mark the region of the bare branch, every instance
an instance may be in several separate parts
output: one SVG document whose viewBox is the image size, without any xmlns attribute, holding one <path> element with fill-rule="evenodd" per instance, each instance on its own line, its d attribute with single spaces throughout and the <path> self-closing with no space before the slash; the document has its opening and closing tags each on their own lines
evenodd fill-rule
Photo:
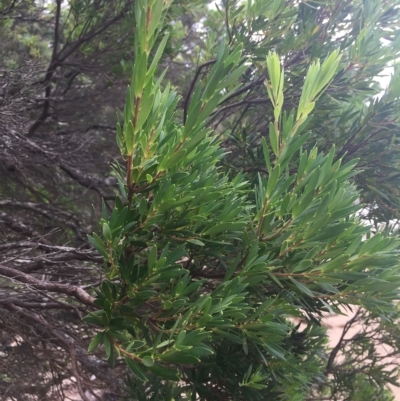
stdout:
<svg viewBox="0 0 400 401">
<path fill-rule="evenodd" d="M 94 298 L 91 296 L 84 290 L 80 287 L 71 285 L 60 284 L 52 282 L 44 281 L 39 280 L 29 275 L 3 265 L 0 265 L 0 275 L 4 276 L 17 281 L 21 283 L 28 284 L 33 287 L 42 290 L 64 294 L 75 298 L 86 305 L 94 307 Z"/>
</svg>

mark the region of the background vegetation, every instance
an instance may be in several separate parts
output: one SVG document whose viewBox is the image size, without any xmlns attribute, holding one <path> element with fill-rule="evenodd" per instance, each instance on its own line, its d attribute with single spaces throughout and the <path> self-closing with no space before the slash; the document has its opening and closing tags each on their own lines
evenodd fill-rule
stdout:
<svg viewBox="0 0 400 401">
<path fill-rule="evenodd" d="M 70 386 L 85 401 L 94 397 L 140 399 L 228 399 L 339 400 L 392 399 L 385 384 L 396 382 L 398 349 L 398 258 L 396 237 L 399 208 L 399 112 L 400 78 L 396 61 L 400 52 L 398 1 L 257 1 L 210 4 L 201 1 L 173 2 L 153 33 L 144 33 L 138 15 L 160 4 L 128 1 L 0 1 L 0 258 L 0 391 L 7 400 L 67 399 Z M 336 347 L 329 350 L 321 320 L 327 313 L 354 312 Z M 165 46 L 156 69 L 150 69 L 160 44 Z M 387 89 L 380 88 L 383 75 L 392 75 Z M 352 326 L 361 324 L 366 330 L 350 336 Z M 134 111 L 146 110 L 139 127 Z M 118 142 L 115 138 L 117 119 L 120 123 Z M 150 60 L 143 75 L 143 58 Z M 165 77 L 155 85 L 166 67 Z"/>
</svg>

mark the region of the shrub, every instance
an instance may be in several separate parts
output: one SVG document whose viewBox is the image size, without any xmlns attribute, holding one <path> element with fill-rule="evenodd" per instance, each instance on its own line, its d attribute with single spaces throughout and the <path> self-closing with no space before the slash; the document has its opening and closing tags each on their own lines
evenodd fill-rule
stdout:
<svg viewBox="0 0 400 401">
<path fill-rule="evenodd" d="M 268 105 L 265 109 L 268 132 L 254 137 L 251 151 L 258 164 L 258 171 L 238 167 L 221 135 L 209 128 L 211 114 L 235 93 L 254 59 L 243 42 L 221 40 L 215 58 L 207 63 L 209 73 L 194 82 L 193 93 L 188 99 L 184 123 L 180 123 L 179 98 L 169 84 L 164 84 L 165 71 L 156 77 L 157 67 L 167 41 L 167 36 L 160 37 L 160 25 L 167 2 L 138 0 L 135 6 L 136 27 L 134 64 L 131 84 L 127 91 L 123 120 L 117 127 L 117 142 L 125 163 L 114 163 L 113 168 L 119 183 L 119 192 L 111 215 L 103 206 L 100 234 L 88 238 L 104 258 L 105 279 L 97 293 L 96 304 L 100 309 L 88 315 L 84 321 L 101 327 L 90 344 L 89 351 L 102 344 L 112 367 L 117 358 L 124 358 L 132 373 L 128 388 L 132 399 L 145 400 L 259 400 L 277 398 L 296 401 L 314 397 L 333 399 L 336 395 L 330 386 L 326 333 L 319 323 L 326 313 L 340 313 L 355 306 L 379 321 L 395 317 L 399 282 L 398 242 L 395 236 L 378 232 L 373 235 L 360 216 L 363 205 L 353 178 L 360 173 L 357 159 L 344 161 L 345 154 L 336 152 L 333 142 L 320 151 L 314 134 L 324 123 L 320 116 L 315 121 L 313 114 L 341 64 L 341 50 L 331 51 L 322 62 L 315 59 L 309 65 L 299 95 L 287 98 L 285 89 L 292 86 L 293 68 L 288 82 L 279 55 L 271 50 L 256 66 L 267 73 L 263 90 L 268 96 Z M 384 398 L 383 383 L 394 379 L 389 373 L 384 381 L 359 375 L 353 385 L 368 382 L 374 395 L 378 389 Z M 239 26 L 236 37 L 246 36 L 245 26 Z M 294 324 L 295 318 L 306 323 L 302 326 Z M 242 9 L 228 9 L 237 16 Z M 386 373 L 376 368 L 381 378 Z M 275 4 L 267 4 L 271 13 Z M 349 118 L 350 108 L 342 117 Z"/>
</svg>

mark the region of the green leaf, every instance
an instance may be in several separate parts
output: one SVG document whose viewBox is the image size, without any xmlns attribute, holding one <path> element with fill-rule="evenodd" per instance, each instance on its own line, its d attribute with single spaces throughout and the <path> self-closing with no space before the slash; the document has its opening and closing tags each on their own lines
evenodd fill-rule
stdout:
<svg viewBox="0 0 400 401">
<path fill-rule="evenodd" d="M 273 190 L 274 190 L 279 177 L 280 177 L 280 165 L 276 165 L 271 175 L 268 179 L 268 181 L 266 191 L 266 196 L 269 197 L 270 197 L 271 194 Z"/>
<path fill-rule="evenodd" d="M 205 314 L 205 315 L 199 318 L 197 322 L 197 325 L 200 327 L 206 326 L 212 319 L 212 316 L 208 314 Z"/>
<path fill-rule="evenodd" d="M 186 138 L 192 130 L 194 128 L 199 116 L 201 110 L 202 104 L 201 100 L 196 103 L 198 104 L 194 104 L 194 99 L 192 99 L 191 105 L 184 129 L 184 137 Z"/>
<path fill-rule="evenodd" d="M 289 279 L 300 291 L 309 296 L 313 297 L 314 295 L 312 291 L 306 286 L 292 277 L 289 277 Z"/>
<path fill-rule="evenodd" d="M 270 123 L 269 124 L 269 136 L 271 147 L 275 155 L 278 155 L 279 151 L 279 134 L 275 128 L 274 124 Z"/>
<path fill-rule="evenodd" d="M 315 190 L 313 190 L 308 193 L 300 198 L 297 204 L 293 209 L 292 216 L 293 214 L 293 218 L 299 218 L 306 209 L 310 209 L 311 202 L 313 201 L 315 194 Z"/>
<path fill-rule="evenodd" d="M 152 4 L 151 14 L 151 18 L 147 34 L 148 38 L 149 38 L 153 35 L 156 30 L 160 25 L 161 18 L 163 10 L 164 4 L 164 2 L 158 1 L 157 1 Z"/>
<path fill-rule="evenodd" d="M 154 360 L 153 358 L 149 356 L 145 356 L 142 360 L 142 362 L 146 367 L 150 367 L 154 365 Z"/>
<path fill-rule="evenodd" d="M 125 140 L 127 152 L 128 157 L 129 156 L 133 154 L 134 135 L 134 131 L 132 122 L 130 119 L 127 123 L 125 134 Z"/>
<path fill-rule="evenodd" d="M 127 353 L 128 352 L 132 349 L 138 349 L 144 346 L 145 345 L 144 341 L 137 340 L 133 340 L 126 348 Z"/>
<path fill-rule="evenodd" d="M 151 247 L 148 255 L 147 266 L 148 264 L 148 269 L 149 275 L 155 266 L 157 259 L 157 246 L 155 245 Z"/>
<path fill-rule="evenodd" d="M 268 146 L 265 137 L 262 137 L 261 141 L 262 143 L 263 152 L 266 165 L 269 174 L 270 174 L 272 170 L 270 160 L 270 156 Z"/>
<path fill-rule="evenodd" d="M 110 358 L 112 350 L 112 346 L 113 347 L 110 339 L 109 334 L 105 333 L 105 334 L 103 337 L 103 342 L 107 358 Z"/>
<path fill-rule="evenodd" d="M 305 170 L 308 160 L 308 156 L 306 151 L 301 155 L 300 162 L 298 167 L 297 178 L 297 182 L 298 184 L 301 180 Z"/>
<path fill-rule="evenodd" d="M 275 100 L 277 97 L 279 86 L 281 73 L 280 72 L 280 62 L 278 56 L 275 52 L 269 52 L 268 56 L 267 57 L 267 67 L 270 78 L 273 91 Z"/>
<path fill-rule="evenodd" d="M 134 85 L 133 90 L 134 88 L 135 95 L 137 98 L 141 96 L 143 88 L 144 88 L 146 80 L 147 64 L 147 55 L 145 51 L 143 51 L 136 54 L 136 57 L 134 69 Z M 136 108 L 139 105 L 135 105 Z"/>
<path fill-rule="evenodd" d="M 147 381 L 149 380 L 145 373 L 142 370 L 138 364 L 132 359 L 127 356 L 125 356 L 125 360 L 127 364 L 131 371 L 135 376 L 137 378 L 141 381 Z"/>
<path fill-rule="evenodd" d="M 242 230 L 246 223 L 242 222 L 234 222 L 230 223 L 228 222 L 226 223 L 221 223 L 214 226 L 203 232 L 203 235 L 209 235 L 214 236 L 220 233 L 225 231 L 229 231 Z"/>
<path fill-rule="evenodd" d="M 303 116 L 305 117 L 309 115 L 311 113 L 315 106 L 315 102 L 311 102 L 304 108 L 303 112 Z"/>
<path fill-rule="evenodd" d="M 327 263 L 322 265 L 318 268 L 312 270 L 320 270 L 324 273 L 330 272 L 336 269 L 340 268 L 345 264 L 346 264 L 349 259 L 349 255 L 343 255 Z"/>
<path fill-rule="evenodd" d="M 102 343 L 104 335 L 104 332 L 101 332 L 97 334 L 96 335 L 91 341 L 88 347 L 88 352 L 92 352 L 100 343 Z"/>
<path fill-rule="evenodd" d="M 296 266 L 295 267 L 292 271 L 292 273 L 301 272 L 307 270 L 312 264 L 312 260 L 308 259 L 304 259 L 306 260 L 303 260 Z"/>
<path fill-rule="evenodd" d="M 332 79 L 336 71 L 341 58 L 338 50 L 334 50 L 329 56 L 323 63 L 318 75 L 317 79 L 316 94 L 319 94 Z"/>
<path fill-rule="evenodd" d="M 104 313 L 104 311 L 100 311 L 101 313 L 101 315 L 99 315 L 94 313 L 90 313 L 82 319 L 85 322 L 89 324 L 99 325 L 103 325 L 103 321 L 102 316 Z"/>
<path fill-rule="evenodd" d="M 150 66 L 147 72 L 146 81 L 145 80 L 145 85 L 147 85 L 148 81 L 152 78 L 156 69 L 158 63 L 164 51 L 166 44 L 168 40 L 169 33 L 167 32 L 164 36 L 160 43 L 154 56 Z"/>
<path fill-rule="evenodd" d="M 105 244 L 104 244 L 99 236 L 95 233 L 93 233 L 93 236 L 88 235 L 87 237 L 92 244 L 101 254 L 107 261 L 108 259 L 108 255 Z"/>
<path fill-rule="evenodd" d="M 153 107 L 154 101 L 154 94 L 150 94 L 148 98 L 141 102 L 140 109 L 135 127 L 134 133 L 136 134 L 142 127 L 146 121 Z"/>
<path fill-rule="evenodd" d="M 264 346 L 268 352 L 277 358 L 284 361 L 286 360 L 284 356 L 284 350 L 280 347 L 278 345 L 269 343 L 265 343 Z"/>
<path fill-rule="evenodd" d="M 113 301 L 113 297 L 111 289 L 107 281 L 104 281 L 101 286 L 101 288 L 105 296 L 110 303 L 114 302 Z"/>
<path fill-rule="evenodd" d="M 194 364 L 200 362 L 200 359 L 196 356 L 192 354 L 188 351 L 185 352 L 181 351 L 171 351 L 166 353 L 159 355 L 160 360 L 164 361 L 165 362 L 177 363 L 188 364 Z"/>
<path fill-rule="evenodd" d="M 369 251 L 380 241 L 382 237 L 380 233 L 377 233 L 365 242 L 361 248 L 358 254 L 358 256 L 362 256 L 363 255 Z"/>
<path fill-rule="evenodd" d="M 203 246 L 202 247 L 206 245 L 201 241 L 196 239 L 188 239 L 187 242 L 189 242 L 199 246 Z"/>
<path fill-rule="evenodd" d="M 242 65 L 238 67 L 221 82 L 220 86 L 225 88 L 229 87 L 232 83 L 236 83 L 237 81 L 240 77 L 246 70 L 249 67 L 245 64 Z"/>
<path fill-rule="evenodd" d="M 186 141 L 182 147 L 182 149 L 186 150 L 189 152 L 204 139 L 209 131 L 206 129 L 200 129 L 199 131 L 192 136 Z"/>
<path fill-rule="evenodd" d="M 235 343 L 242 345 L 244 344 L 244 338 L 240 337 L 237 335 L 230 332 L 218 329 L 214 329 L 214 332 L 227 339 Z"/>
<path fill-rule="evenodd" d="M 193 346 L 190 351 L 196 356 L 199 357 L 206 357 L 214 354 L 214 351 L 211 349 L 205 346 Z"/>
<path fill-rule="evenodd" d="M 162 271 L 159 275 L 159 278 L 162 280 L 166 280 L 184 275 L 187 271 L 185 269 L 179 268 L 173 268 L 166 271 Z M 182 300 L 178 300 L 174 301 L 173 305 L 177 302 L 185 302 Z"/>
<path fill-rule="evenodd" d="M 209 100 L 202 104 L 201 110 L 196 122 L 200 124 L 206 121 L 206 120 L 212 112 L 213 112 L 220 102 L 222 97 L 220 93 L 216 93 L 216 94 L 212 96 Z"/>
<path fill-rule="evenodd" d="M 161 163 L 159 170 L 160 171 L 166 170 L 172 167 L 183 159 L 187 152 L 187 150 L 185 149 L 181 149 L 173 153 L 170 157 L 166 157 Z"/>
<path fill-rule="evenodd" d="M 178 371 L 170 366 L 167 368 L 162 366 L 158 364 L 154 364 L 148 368 L 151 371 L 158 376 L 166 380 L 177 381 L 181 380 L 180 379 Z"/>
<path fill-rule="evenodd" d="M 155 291 L 151 290 L 142 290 L 134 293 L 134 297 L 138 299 L 148 299 L 153 297 L 159 294 Z"/>
</svg>

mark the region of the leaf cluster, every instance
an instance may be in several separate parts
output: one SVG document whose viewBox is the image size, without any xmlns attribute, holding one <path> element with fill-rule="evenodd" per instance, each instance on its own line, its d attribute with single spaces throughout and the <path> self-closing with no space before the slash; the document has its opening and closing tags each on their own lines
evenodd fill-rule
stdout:
<svg viewBox="0 0 400 401">
<path fill-rule="evenodd" d="M 270 51 L 263 63 L 267 73 L 266 90 L 273 108 L 268 138 L 260 141 L 265 172 L 254 176 L 243 171 L 227 171 L 221 166 L 227 155 L 216 135 L 206 125 L 215 109 L 238 90 L 238 81 L 248 66 L 242 43 L 229 47 L 222 40 L 207 78 L 198 80 L 191 97 L 185 122 L 181 125 L 176 117 L 177 95 L 168 85 L 161 85 L 165 72 L 155 80 L 156 67 L 168 38 L 163 37 L 151 58 L 166 4 L 159 0 L 138 0 L 136 4 L 135 60 L 131 84 L 128 88 L 123 119 L 117 127 L 117 142 L 126 165 L 113 164 L 120 190 L 111 216 L 104 205 L 100 223 L 102 235 L 94 234 L 88 238 L 104 259 L 105 280 L 97 291 L 95 304 L 100 308 L 86 317 L 84 321 L 99 326 L 99 331 L 90 344 L 89 351 L 102 343 L 111 365 L 123 357 L 133 375 L 129 387 L 133 399 L 206 399 L 259 400 L 272 395 L 290 400 L 304 399 L 316 380 L 323 384 L 325 333 L 317 324 L 325 312 L 340 313 L 341 308 L 357 305 L 380 316 L 389 316 L 395 312 L 394 301 L 399 298 L 399 268 L 398 239 L 378 233 L 373 236 L 360 219 L 359 193 L 351 179 L 358 174 L 357 159 L 345 162 L 333 146 L 326 152 L 306 145 L 312 137 L 312 113 L 334 78 L 341 61 L 340 51 L 333 51 L 321 65 L 317 60 L 308 68 L 297 104 L 286 110 L 285 75 L 278 55 Z M 271 12 L 272 18 L 282 12 L 282 6 L 255 11 L 249 2 L 246 18 L 256 23 L 255 15 Z M 301 331 L 293 323 L 293 318 L 304 319 L 310 323 Z"/>
</svg>

